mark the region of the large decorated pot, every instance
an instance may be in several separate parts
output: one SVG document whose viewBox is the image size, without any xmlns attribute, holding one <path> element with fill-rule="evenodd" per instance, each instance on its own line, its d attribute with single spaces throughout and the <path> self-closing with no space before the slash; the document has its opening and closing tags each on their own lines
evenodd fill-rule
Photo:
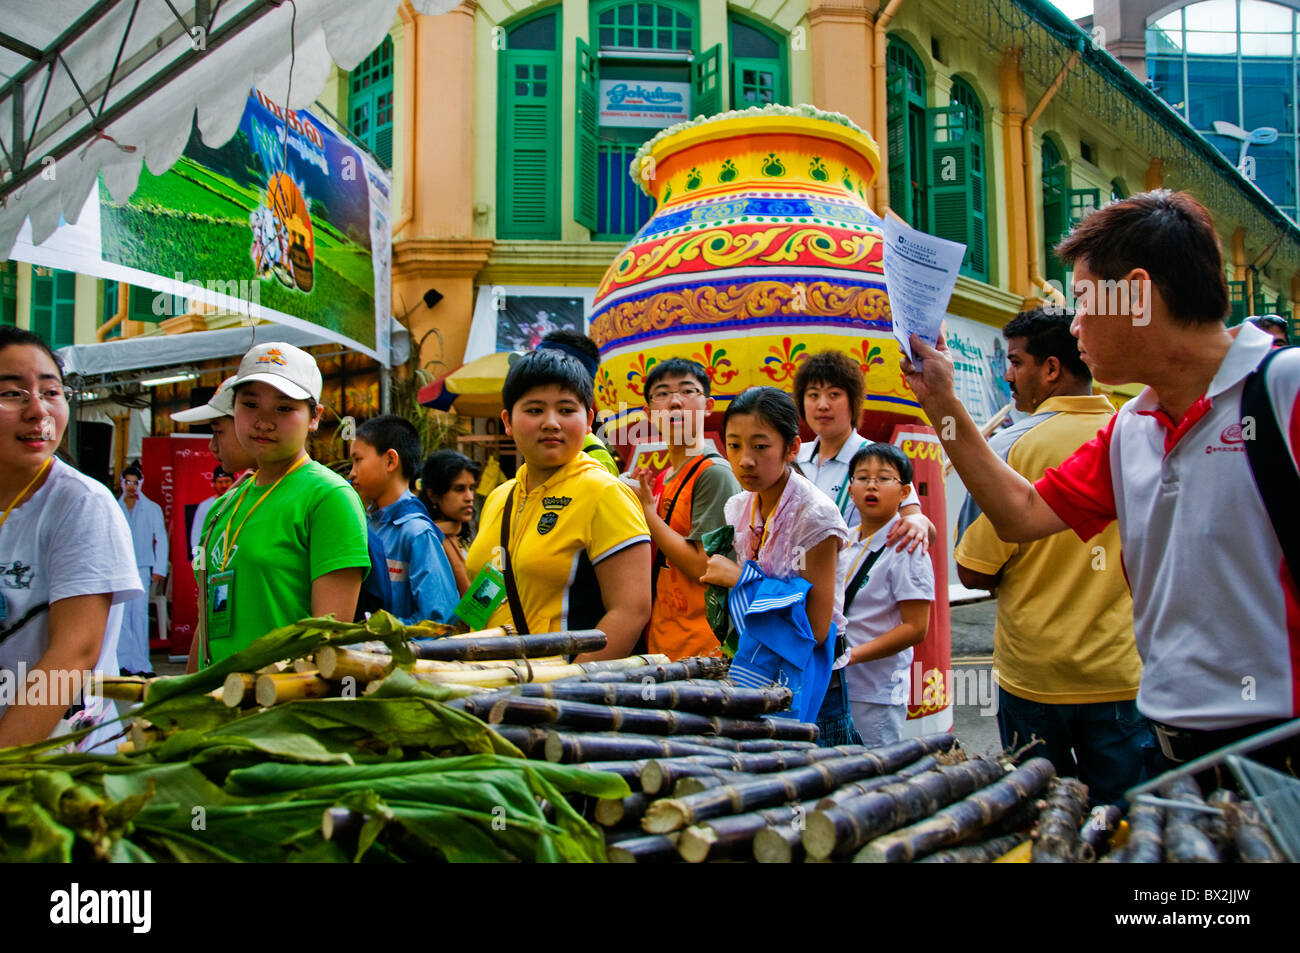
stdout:
<svg viewBox="0 0 1300 953">
<path fill-rule="evenodd" d="M 643 377 L 656 362 L 670 356 L 692 357 L 708 369 L 718 410 L 748 386 L 769 385 L 790 389 L 799 360 L 819 350 L 836 347 L 857 359 L 866 375 L 867 414 L 878 423 L 923 420 L 918 404 L 901 378 L 881 265 L 882 223 L 865 198 L 881 159 L 874 141 L 845 117 L 805 107 L 768 106 L 685 123 L 663 131 L 640 149 L 629 172 L 658 204 L 654 214 L 608 269 L 594 300 L 590 331 L 603 353 L 597 388 L 597 408 L 618 423 L 641 415 Z"/>
<path fill-rule="evenodd" d="M 946 536 L 942 467 L 938 442 L 901 375 L 882 269 L 882 221 L 866 201 L 881 159 L 874 140 L 845 117 L 808 107 L 767 106 L 688 122 L 664 130 L 640 149 L 628 172 L 657 203 L 654 214 L 609 268 L 595 296 L 589 331 L 603 354 L 596 382 L 596 404 L 606 434 L 628 458 L 655 468 L 666 462 L 645 421 L 643 379 L 656 362 L 672 357 L 694 358 L 708 370 L 716 416 L 745 388 L 764 384 L 791 391 L 799 362 L 820 350 L 839 349 L 858 361 L 866 378 L 866 398 L 861 430 L 866 436 L 899 444 L 915 462 L 923 509 L 939 529 L 934 561 L 938 594 L 929 634 L 916 653 L 909 704 L 909 733 L 948 729 L 951 723 Z"/>
</svg>

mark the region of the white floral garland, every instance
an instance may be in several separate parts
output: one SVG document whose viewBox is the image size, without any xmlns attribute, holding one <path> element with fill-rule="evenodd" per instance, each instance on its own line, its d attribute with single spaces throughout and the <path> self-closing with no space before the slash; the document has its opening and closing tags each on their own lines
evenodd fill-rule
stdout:
<svg viewBox="0 0 1300 953">
<path fill-rule="evenodd" d="M 629 174 L 647 195 L 651 195 L 640 173 L 643 159 L 663 140 L 687 129 L 735 118 L 752 118 L 766 116 L 785 116 L 816 119 L 840 124 L 864 136 L 875 145 L 875 139 L 844 114 L 823 110 L 808 104 L 789 106 L 781 104 L 770 104 L 705 116 L 701 115 L 694 118 L 663 129 L 639 147 L 628 168 Z"/>
</svg>

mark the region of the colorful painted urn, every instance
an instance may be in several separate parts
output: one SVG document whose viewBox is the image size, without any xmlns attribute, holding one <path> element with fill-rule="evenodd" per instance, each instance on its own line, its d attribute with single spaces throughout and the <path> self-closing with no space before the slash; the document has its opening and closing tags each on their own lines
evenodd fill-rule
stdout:
<svg viewBox="0 0 1300 953">
<path fill-rule="evenodd" d="M 602 364 L 597 381 L 597 410 L 622 425 L 641 415 L 644 376 L 655 363 L 672 355 L 692 358 L 708 369 L 718 411 L 746 387 L 766 384 L 790 390 L 799 362 L 821 349 L 838 348 L 859 361 L 867 380 L 867 418 L 876 417 L 887 438 L 889 424 L 923 421 L 919 406 L 901 378 L 881 265 L 882 223 L 866 199 L 881 159 L 874 140 L 845 117 L 807 107 L 770 106 L 698 120 L 668 128 L 642 147 L 629 172 L 658 203 L 655 213 L 609 268 L 595 297 L 589 331 L 602 350 Z"/>
</svg>

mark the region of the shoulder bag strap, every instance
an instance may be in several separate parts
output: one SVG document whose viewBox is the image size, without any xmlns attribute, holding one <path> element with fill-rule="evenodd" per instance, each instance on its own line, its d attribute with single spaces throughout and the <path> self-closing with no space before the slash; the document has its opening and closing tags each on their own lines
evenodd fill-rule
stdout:
<svg viewBox="0 0 1300 953">
<path fill-rule="evenodd" d="M 843 603 L 843 612 L 846 616 L 857 594 L 865 583 L 871 568 L 884 552 L 887 544 L 868 555 L 851 581 L 846 586 Z"/>
<path fill-rule="evenodd" d="M 676 491 L 669 501 L 663 518 L 665 524 L 669 524 L 679 498 L 691 481 L 696 471 L 709 459 L 708 455 L 702 455 L 686 470 L 685 475 Z M 660 570 L 667 566 L 667 559 L 662 549 L 657 548 L 652 568 L 651 583 L 653 604 L 657 590 L 657 583 Z"/>
<path fill-rule="evenodd" d="M 509 553 L 510 527 L 514 496 L 517 486 L 517 482 L 508 493 L 501 519 L 501 536 L 500 543 L 502 556 L 503 574 L 515 629 L 518 635 L 529 635 L 529 629 L 518 592 L 515 578 L 512 567 L 512 560 Z"/>
<path fill-rule="evenodd" d="M 1249 418 L 1253 420 L 1255 431 L 1254 439 L 1245 440 L 1247 455 L 1254 479 L 1293 579 L 1300 583 L 1300 512 L 1293 503 L 1300 497 L 1300 476 L 1289 452 L 1268 395 L 1266 377 L 1269 365 L 1277 355 L 1288 348 L 1274 348 L 1247 379 L 1242 395 L 1241 410 L 1243 421 Z"/>
</svg>

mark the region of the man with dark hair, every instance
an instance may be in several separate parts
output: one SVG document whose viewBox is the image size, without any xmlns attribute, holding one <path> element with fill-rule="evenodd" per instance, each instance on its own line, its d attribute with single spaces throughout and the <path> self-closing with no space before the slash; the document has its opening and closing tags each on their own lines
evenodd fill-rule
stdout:
<svg viewBox="0 0 1300 953">
<path fill-rule="evenodd" d="M 549 349 L 558 351 L 574 358 L 585 368 L 592 379 L 593 383 L 600 364 L 600 354 L 597 345 L 586 335 L 574 330 L 562 329 L 547 333 L 543 338 L 538 350 Z M 616 476 L 620 475 L 621 470 L 611 451 L 595 432 L 589 431 L 583 441 L 582 450 L 602 464 Z"/>
<path fill-rule="evenodd" d="M 1300 691 L 1300 592 L 1296 585 L 1296 562 L 1285 553 L 1295 538 L 1275 523 L 1288 512 L 1273 494 L 1269 473 L 1295 480 L 1300 419 L 1300 355 L 1292 349 L 1272 349 L 1270 336 L 1248 323 L 1234 335 L 1222 323 L 1229 302 L 1216 233 L 1208 212 L 1189 195 L 1160 190 L 1109 203 L 1086 217 L 1057 248 L 1058 257 L 1073 267 L 1077 308 L 1071 330 L 1096 381 L 1114 385 L 1143 381 L 1149 385 L 1073 455 L 1032 483 L 993 453 L 954 393 L 952 361 L 941 341 L 937 349 L 912 336 L 918 363 L 903 358 L 902 370 L 930 419 L 953 423 L 937 431 L 959 475 L 1003 540 L 1026 543 L 1071 528 L 1086 542 L 1117 520 L 1134 606 L 1134 630 L 1144 665 L 1137 707 L 1153 722 L 1166 765 L 1186 761 L 1295 717 Z M 1294 740 L 1251 755 L 1275 763 L 1300 750 Z"/>
<path fill-rule="evenodd" d="M 444 537 L 409 488 L 422 460 L 422 447 L 414 424 L 402 417 L 388 413 L 359 424 L 351 449 L 351 482 L 367 506 L 368 529 L 382 549 L 388 577 L 388 597 L 383 606 L 407 625 L 426 620 L 451 623 L 459 595 L 452 570 L 442 545 Z M 373 562 L 376 545 L 369 543 Z M 372 595 L 381 595 L 381 586 Z"/>
<path fill-rule="evenodd" d="M 857 452 L 871 442 L 854 430 L 862 412 L 865 383 L 860 365 L 842 351 L 826 350 L 812 355 L 799 365 L 794 382 L 794 399 L 802 420 L 814 431 L 815 439 L 801 444 L 796 463 L 801 473 L 835 502 L 850 529 L 858 525 L 860 516 L 849 495 L 849 462 Z M 937 534 L 933 523 L 922 514 L 916 490 L 911 486 L 900 511 L 900 518 L 891 529 L 890 544 L 897 542 L 900 549 L 906 546 L 927 548 Z"/>
<path fill-rule="evenodd" d="M 676 357 L 656 363 L 645 377 L 644 390 L 650 422 L 668 446 L 669 468 L 655 479 L 647 468 L 636 470 L 637 492 L 657 551 L 652 570 L 653 609 L 646 639 L 649 652 L 667 654 L 671 660 L 720 654 L 720 645 L 709 625 L 705 607 L 705 585 L 699 581 L 709 566 L 702 542 L 705 535 L 726 524 L 724 505 L 740 488 L 725 457 L 718 453 L 704 431 L 705 418 L 713 409 L 708 373 L 698 362 Z"/>
<path fill-rule="evenodd" d="M 1282 347 L 1289 345 L 1288 334 L 1288 326 L 1286 320 L 1277 314 L 1270 314 L 1249 318 L 1251 323 L 1268 333 L 1274 338 L 1272 347 Z"/>
<path fill-rule="evenodd" d="M 1080 777 L 1096 803 L 1115 803 L 1140 777 L 1142 764 L 1155 740 L 1135 704 L 1141 671 L 1133 633 L 1132 603 L 1121 567 L 1118 527 L 1109 525 L 1093 545 L 1062 532 L 1028 543 L 1005 543 L 969 499 L 954 556 L 962 583 L 970 588 L 998 590 L 993 669 L 999 685 L 998 727 L 1005 750 L 1021 750 L 1035 737 L 1042 742 L 1023 754 L 1050 758 L 1060 776 Z M 1107 423 L 1116 411 L 1105 396 L 1092 394 L 1091 375 L 1069 330 L 1074 315 L 1036 309 L 1020 313 L 1003 328 L 1009 362 L 1006 376 L 1018 410 L 1031 415 L 991 438 L 990 447 L 1020 475 L 1034 481 L 1065 459 Z"/>
<path fill-rule="evenodd" d="M 233 486 L 234 478 L 232 474 L 228 472 L 218 463 L 214 468 L 211 477 L 213 488 L 213 495 L 203 500 L 196 506 L 191 526 L 189 541 L 191 554 L 200 543 L 201 531 L 209 511 L 216 500 L 229 490 Z"/>
<path fill-rule="evenodd" d="M 124 674 L 153 675 L 149 657 L 148 608 L 151 588 L 165 579 L 168 569 L 168 546 L 165 521 L 161 507 L 143 494 L 143 472 L 136 463 L 124 468 L 121 479 L 122 495 L 119 499 L 119 506 L 130 528 L 134 546 L 136 562 L 143 593 L 125 603 L 118 652 L 118 661 Z"/>
</svg>

